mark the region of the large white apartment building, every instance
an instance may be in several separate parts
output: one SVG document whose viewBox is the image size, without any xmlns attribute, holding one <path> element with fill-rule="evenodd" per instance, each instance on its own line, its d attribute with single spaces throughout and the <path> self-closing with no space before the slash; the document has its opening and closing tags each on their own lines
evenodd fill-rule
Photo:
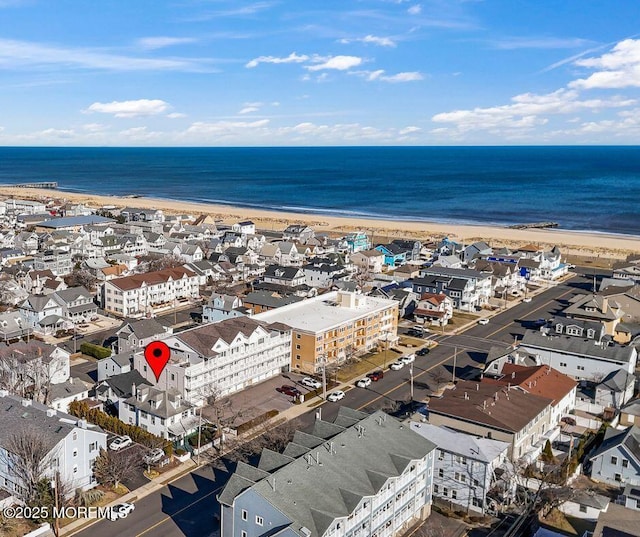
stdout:
<svg viewBox="0 0 640 537">
<path fill-rule="evenodd" d="M 221 396 L 230 394 L 289 370 L 291 347 L 291 329 L 279 323 L 265 323 L 246 317 L 240 317 L 205 325 L 163 338 L 171 350 L 171 357 L 158 381 L 146 363 L 143 352 L 134 355 L 134 367 L 151 383 L 164 389 L 175 390 L 183 396 L 185 401 L 192 404 L 201 404 L 204 398 L 213 394 Z"/>
<path fill-rule="evenodd" d="M 102 301 L 105 311 L 120 317 L 135 317 L 150 316 L 156 313 L 170 310 L 191 300 L 199 298 L 198 275 L 183 267 L 177 267 L 143 274 L 138 274 L 106 281 L 103 285 L 102 294 Z"/>
<path fill-rule="evenodd" d="M 11 493 L 16 492 L 21 485 L 20 479 L 14 474 L 8 464 L 16 454 L 12 451 L 13 437 L 30 439 L 30 435 L 35 435 L 45 441 L 49 450 L 45 460 L 45 476 L 50 479 L 54 478 L 57 470 L 63 483 L 67 483 L 73 494 L 78 487 L 85 490 L 95 487 L 97 483 L 93 475 L 93 465 L 101 449 L 106 449 L 107 434 L 98 427 L 85 421 L 30 400 L 24 400 L 17 396 L 9 395 L 7 391 L 0 390 L 0 410 L 2 417 L 2 427 L 0 427 L 0 487 Z"/>
<path fill-rule="evenodd" d="M 431 512 L 433 471 L 435 444 L 414 432 L 408 426 L 380 411 L 370 415 L 341 406 L 334 423 L 317 420 L 311 434 L 297 432 L 282 454 L 265 449 L 256 468 L 241 462 L 218 497 L 221 508 L 221 537 L 265 537 L 269 536 L 296 537 L 387 537 L 406 534 L 410 527 L 427 518 Z"/>
</svg>

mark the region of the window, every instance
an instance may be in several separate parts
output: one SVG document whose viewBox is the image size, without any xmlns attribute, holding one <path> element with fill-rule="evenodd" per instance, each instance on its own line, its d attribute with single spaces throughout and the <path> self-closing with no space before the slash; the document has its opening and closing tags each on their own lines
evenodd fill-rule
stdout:
<svg viewBox="0 0 640 537">
<path fill-rule="evenodd" d="M 73 439 L 74 441 L 77 440 L 77 433 L 75 430 L 73 433 Z"/>
<path fill-rule="evenodd" d="M 299 333 L 296 333 L 296 339 L 301 339 L 301 337 Z"/>
<path fill-rule="evenodd" d="M 241 512 L 241 516 L 242 520 L 246 521 L 248 518 L 248 513 L 247 511 L 243 509 Z"/>
<path fill-rule="evenodd" d="M 247 535 L 248 535 L 246 531 L 242 530 L 241 533 L 241 537 L 247 537 Z"/>
<path fill-rule="evenodd" d="M 78 468 L 77 465 L 74 465 L 73 468 L 73 472 L 74 474 L 78 472 Z"/>
<path fill-rule="evenodd" d="M 621 482 L 621 474 L 617 473 L 616 473 L 614 478 L 616 482 Z"/>
<path fill-rule="evenodd" d="M 442 450 L 438 450 L 438 460 L 443 460 L 444 458 L 444 452 Z"/>
<path fill-rule="evenodd" d="M 443 495 L 444 497 L 448 497 L 449 489 L 447 487 L 443 487 Z"/>
<path fill-rule="evenodd" d="M 255 523 L 260 526 L 263 526 L 264 522 L 263 518 L 260 516 L 256 516 L 255 519 Z"/>
<path fill-rule="evenodd" d="M 577 370 L 582 371 L 586 370 L 585 369 L 585 367 L 583 366 L 577 366 Z"/>
<path fill-rule="evenodd" d="M 560 362 L 559 365 L 561 367 L 567 367 L 567 363 L 563 362 Z"/>
<path fill-rule="evenodd" d="M 300 350 L 301 346 L 300 348 L 300 344 L 296 344 L 296 350 Z"/>
<path fill-rule="evenodd" d="M 433 486 L 434 494 L 438 494 L 439 492 L 439 486 L 438 484 L 434 484 Z"/>
<path fill-rule="evenodd" d="M 443 478 L 444 476 L 444 471 L 441 467 L 438 471 L 438 477 Z"/>
<path fill-rule="evenodd" d="M 453 489 L 451 493 L 451 498 L 453 499 L 457 499 L 457 490 Z"/>
<path fill-rule="evenodd" d="M 587 512 L 587 507 L 583 505 L 580 505 L 579 508 L 580 512 L 585 513 Z"/>
<path fill-rule="evenodd" d="M 624 468 L 628 468 L 629 464 L 629 461 L 626 459 L 622 459 L 622 467 Z"/>
<path fill-rule="evenodd" d="M 612 456 L 610 460 L 611 464 L 613 465 L 617 465 L 618 461 L 617 457 L 613 456 Z"/>
<path fill-rule="evenodd" d="M 73 451 L 73 456 L 74 458 L 77 457 L 78 453 L 78 451 L 79 450 L 75 449 Z"/>
<path fill-rule="evenodd" d="M 94 442 L 89 444 L 89 452 L 92 452 L 96 450 L 97 448 L 97 442 Z"/>
</svg>

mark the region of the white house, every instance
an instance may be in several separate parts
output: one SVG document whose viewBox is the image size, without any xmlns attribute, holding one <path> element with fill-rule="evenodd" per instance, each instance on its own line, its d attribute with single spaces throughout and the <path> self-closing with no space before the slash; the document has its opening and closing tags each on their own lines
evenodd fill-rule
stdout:
<svg viewBox="0 0 640 537">
<path fill-rule="evenodd" d="M 372 249 L 374 250 L 361 250 L 350 255 L 350 261 L 356 266 L 363 271 L 373 274 L 382 272 L 385 258 L 384 254 L 378 250 Z"/>
<path fill-rule="evenodd" d="M 104 359 L 98 360 L 97 378 L 98 382 L 105 380 L 111 377 L 130 372 L 132 368 L 132 361 L 133 352 L 122 352 L 124 353 L 114 354 Z"/>
<path fill-rule="evenodd" d="M 64 383 L 70 378 L 70 353 L 62 348 L 54 346 L 35 340 L 27 342 L 21 341 L 12 345 L 0 344 L 0 375 L 3 381 L 3 386 L 15 393 L 24 394 L 35 390 L 38 395 L 43 395 L 43 391 L 49 390 L 51 385 Z"/>
<path fill-rule="evenodd" d="M 228 395 L 289 370 L 291 353 L 291 329 L 281 324 L 260 322 L 247 317 L 238 317 L 187 330 L 162 339 L 171 348 L 171 358 L 158 380 L 147 365 L 143 353 L 135 353 L 134 366 L 149 382 L 181 393 L 186 401 L 193 404 L 201 404 L 202 398 L 211 394 Z"/>
<path fill-rule="evenodd" d="M 0 487 L 12 493 L 21 485 L 20 478 L 13 474 L 7 462 L 17 455 L 11 453 L 12 437 L 33 434 L 42 435 L 46 442 L 49 450 L 44 460 L 45 476 L 52 480 L 58 471 L 62 482 L 69 484 L 73 494 L 78 487 L 85 490 L 95 487 L 97 483 L 92 470 L 94 462 L 102 449 L 106 449 L 107 434 L 97 427 L 85 421 L 29 400 L 23 400 L 0 389 L 0 409 L 3 425 L 0 429 Z"/>
<path fill-rule="evenodd" d="M 81 379 L 70 377 L 66 382 L 52 385 L 50 389 L 49 400 L 49 406 L 57 410 L 64 412 L 69 412 L 69 404 L 74 401 L 80 401 L 89 397 L 89 387 Z"/>
<path fill-rule="evenodd" d="M 487 510 L 498 507 L 495 501 L 486 496 L 499 479 L 499 472 L 507 466 L 510 443 L 479 437 L 426 423 L 410 422 L 411 430 L 435 443 L 438 448 L 434 468 L 433 495 L 460 506 L 464 509 L 484 514 Z"/>
</svg>

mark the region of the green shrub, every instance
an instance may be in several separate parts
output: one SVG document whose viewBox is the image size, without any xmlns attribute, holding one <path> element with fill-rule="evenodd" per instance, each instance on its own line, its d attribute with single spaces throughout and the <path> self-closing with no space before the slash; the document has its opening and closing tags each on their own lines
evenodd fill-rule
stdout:
<svg viewBox="0 0 640 537">
<path fill-rule="evenodd" d="M 80 347 L 80 351 L 84 354 L 94 357 L 98 359 L 103 359 L 109 357 L 112 353 L 111 349 L 110 349 L 97 345 L 86 342 L 83 342 Z"/>
<path fill-rule="evenodd" d="M 241 424 L 236 428 L 237 434 L 242 434 L 248 431 L 270 419 L 278 415 L 280 411 L 274 410 L 270 410 L 248 421 Z"/>
</svg>

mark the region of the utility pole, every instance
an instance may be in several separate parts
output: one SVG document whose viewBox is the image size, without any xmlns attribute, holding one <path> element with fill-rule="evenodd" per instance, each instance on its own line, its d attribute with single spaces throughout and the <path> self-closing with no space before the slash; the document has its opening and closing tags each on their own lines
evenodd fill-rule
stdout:
<svg viewBox="0 0 640 537">
<path fill-rule="evenodd" d="M 414 386 L 413 367 L 413 362 L 412 364 L 411 362 L 409 371 L 410 373 L 410 394 L 412 403 L 413 403 L 414 395 Z"/>
<path fill-rule="evenodd" d="M 455 383 L 456 376 L 455 375 L 456 364 L 457 356 L 457 345 L 454 349 L 454 354 L 452 374 L 452 383 Z"/>
<path fill-rule="evenodd" d="M 202 419 L 202 410 L 204 406 L 204 400 L 203 403 L 199 410 L 200 410 L 199 416 L 198 431 L 198 436 L 197 445 L 198 449 L 197 460 L 197 466 L 201 465 L 200 464 L 201 442 Z"/>
<path fill-rule="evenodd" d="M 59 471 L 56 471 L 54 478 L 52 482 L 52 486 L 54 490 L 54 502 L 56 514 L 58 513 L 59 509 L 59 496 L 58 498 L 59 490 L 59 485 L 60 475 Z M 56 516 L 54 518 L 54 533 L 56 537 L 60 536 L 59 518 Z"/>
<path fill-rule="evenodd" d="M 323 359 L 322 364 L 322 379 L 323 395 L 323 399 L 325 399 L 325 401 L 327 397 L 326 382 L 326 359 Z"/>
</svg>

